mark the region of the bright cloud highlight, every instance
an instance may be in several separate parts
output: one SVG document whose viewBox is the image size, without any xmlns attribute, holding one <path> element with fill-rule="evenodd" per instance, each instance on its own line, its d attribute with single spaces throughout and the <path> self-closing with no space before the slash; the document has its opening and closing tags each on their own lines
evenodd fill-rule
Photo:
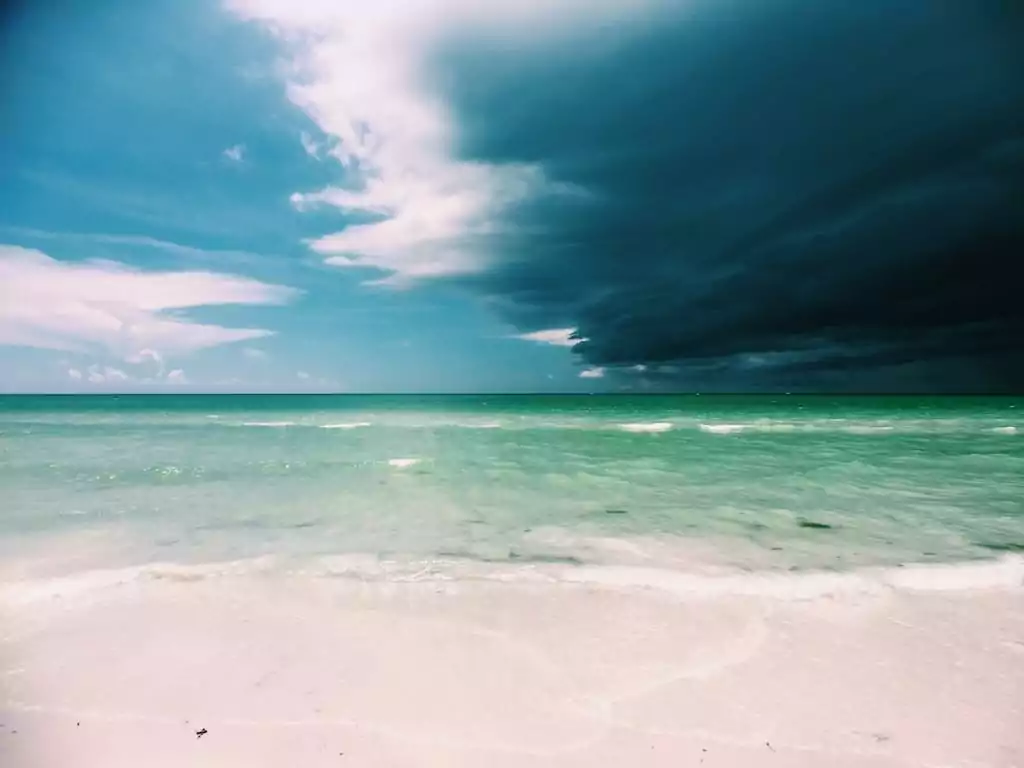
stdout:
<svg viewBox="0 0 1024 768">
<path fill-rule="evenodd" d="M 553 9 L 546 3 L 501 2 L 485 3 L 462 0 L 382 0 L 369 4 L 309 0 L 298 4 L 289 0 L 227 0 L 226 7 L 242 18 L 260 23 L 279 36 L 287 49 L 288 98 L 307 113 L 333 141 L 329 149 L 315 145 L 308 136 L 300 137 L 307 152 L 313 156 L 332 155 L 361 183 L 292 194 L 291 201 L 300 209 L 324 204 L 374 219 L 310 241 L 310 247 L 335 266 L 371 268 L 388 273 L 387 282 L 398 283 L 420 278 L 477 272 L 487 266 L 488 240 L 503 231 L 500 215 L 509 205 L 539 193 L 559 193 L 559 185 L 549 185 L 540 166 L 521 163 L 471 162 L 454 158 L 455 125 L 447 107 L 425 82 L 425 60 L 440 36 L 454 27 L 476 24 L 491 34 L 535 35 L 538 28 L 556 29 L 556 21 L 587 19 L 619 12 L 611 2 L 584 3 L 573 0 Z"/>
</svg>

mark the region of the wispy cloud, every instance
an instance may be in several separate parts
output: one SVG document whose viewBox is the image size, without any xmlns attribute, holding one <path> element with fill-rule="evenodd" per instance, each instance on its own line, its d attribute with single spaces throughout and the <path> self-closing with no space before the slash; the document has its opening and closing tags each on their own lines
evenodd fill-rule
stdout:
<svg viewBox="0 0 1024 768">
<path fill-rule="evenodd" d="M 132 363 L 152 361 L 162 366 L 164 358 L 214 346 L 272 335 L 272 331 L 259 328 L 231 328 L 192 321 L 180 314 L 185 309 L 222 305 L 284 305 L 299 296 L 299 290 L 233 275 L 209 272 L 144 272 L 114 261 L 67 262 L 55 260 L 41 251 L 0 244 L 0 344 L 82 352 L 102 352 Z"/>
<path fill-rule="evenodd" d="M 300 133 L 300 141 L 304 149 L 308 155 L 316 159 L 321 159 L 321 147 L 308 132 L 304 131 Z"/>
<path fill-rule="evenodd" d="M 155 364 L 156 376 L 162 376 L 164 371 L 164 363 L 163 356 L 157 351 L 152 349 L 144 348 L 135 353 L 130 354 L 125 357 L 125 361 L 133 364 L 140 365 Z"/>
<path fill-rule="evenodd" d="M 576 328 L 563 328 L 559 329 L 550 329 L 537 331 L 518 335 L 514 338 L 556 346 L 571 347 L 585 339 L 575 338 L 573 336 L 576 332 Z"/>
<path fill-rule="evenodd" d="M 264 351 L 260 349 L 252 347 L 247 347 L 242 350 L 242 355 L 251 360 L 260 360 L 260 361 L 268 359 L 268 354 Z"/>
<path fill-rule="evenodd" d="M 225 149 L 222 153 L 224 157 L 233 162 L 238 163 L 243 162 L 247 150 L 243 144 L 237 144 Z"/>
<path fill-rule="evenodd" d="M 130 377 L 125 371 L 111 366 L 102 366 L 94 364 L 88 367 L 86 377 L 89 383 L 100 384 L 106 383 L 115 384 L 122 382 L 128 381 Z"/>
<path fill-rule="evenodd" d="M 309 373 L 304 371 L 298 371 L 296 374 L 297 378 L 304 381 L 309 380 L 311 377 Z"/>
<path fill-rule="evenodd" d="M 599 379 L 604 377 L 605 373 L 605 368 L 601 367 L 591 367 L 581 371 L 579 375 L 580 378 L 589 379 Z"/>
<path fill-rule="evenodd" d="M 133 234 L 73 232 L 69 231 L 53 231 L 24 227 L 0 225 L 0 231 L 13 239 L 21 241 L 22 246 L 27 241 L 35 243 L 39 241 L 71 242 L 83 246 L 113 246 L 132 251 L 139 249 L 151 249 L 165 253 L 178 259 L 191 261 L 197 263 L 218 263 L 222 265 L 227 262 L 246 265 L 275 263 L 280 260 L 271 255 L 241 250 L 206 249 L 147 236 Z"/>
</svg>

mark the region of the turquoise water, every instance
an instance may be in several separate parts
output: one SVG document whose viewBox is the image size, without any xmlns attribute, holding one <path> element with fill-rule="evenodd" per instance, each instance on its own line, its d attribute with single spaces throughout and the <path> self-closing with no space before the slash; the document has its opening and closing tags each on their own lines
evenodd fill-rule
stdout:
<svg viewBox="0 0 1024 768">
<path fill-rule="evenodd" d="M 445 558 L 504 562 L 625 562 L 686 567 L 688 557 L 749 568 L 837 568 L 916 561 L 951 561 L 989 557 L 1024 547 L 1024 398 L 728 396 L 12 396 L 0 398 L 0 554 L 11 556 L 52 546 L 47 542 L 104 541 L 103 557 L 119 561 L 196 561 L 264 555 L 370 555 L 398 560 Z"/>
</svg>

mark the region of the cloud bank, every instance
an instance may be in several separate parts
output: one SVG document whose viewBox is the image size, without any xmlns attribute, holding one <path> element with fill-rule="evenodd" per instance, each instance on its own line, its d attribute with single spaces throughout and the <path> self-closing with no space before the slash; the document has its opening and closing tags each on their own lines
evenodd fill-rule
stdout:
<svg viewBox="0 0 1024 768">
<path fill-rule="evenodd" d="M 333 264 L 373 268 L 396 280 L 445 279 L 475 290 L 528 337 L 571 326 L 583 340 L 572 348 L 592 368 L 689 389 L 1024 389 L 1022 254 L 1024 248 L 1024 5 L 991 0 L 932 3 L 806 3 L 799 0 L 583 3 L 378 2 L 372 5 L 231 0 L 233 11 L 277 31 L 287 49 L 289 97 L 337 142 L 327 151 L 346 169 L 339 187 L 295 194 L 296 205 L 335 205 L 352 215 L 354 224 L 310 244 Z"/>
</svg>

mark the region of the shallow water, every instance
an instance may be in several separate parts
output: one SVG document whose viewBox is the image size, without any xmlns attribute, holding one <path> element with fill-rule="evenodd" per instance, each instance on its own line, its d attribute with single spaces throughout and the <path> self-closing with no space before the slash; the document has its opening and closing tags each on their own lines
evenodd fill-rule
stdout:
<svg viewBox="0 0 1024 768">
<path fill-rule="evenodd" d="M 198 562 L 268 555 L 292 557 L 365 556 L 402 563 L 439 562 L 608 564 L 691 570 L 712 565 L 758 570 L 845 569 L 910 562 L 950 562 L 992 557 L 1024 548 L 1024 398 L 729 396 L 484 396 L 438 397 L 344 396 L 176 396 L 0 397 L 0 554 L 11 557 L 37 551 L 80 567 L 113 567 L 157 561 Z M 82 541 L 96 543 L 94 558 Z"/>
</svg>

